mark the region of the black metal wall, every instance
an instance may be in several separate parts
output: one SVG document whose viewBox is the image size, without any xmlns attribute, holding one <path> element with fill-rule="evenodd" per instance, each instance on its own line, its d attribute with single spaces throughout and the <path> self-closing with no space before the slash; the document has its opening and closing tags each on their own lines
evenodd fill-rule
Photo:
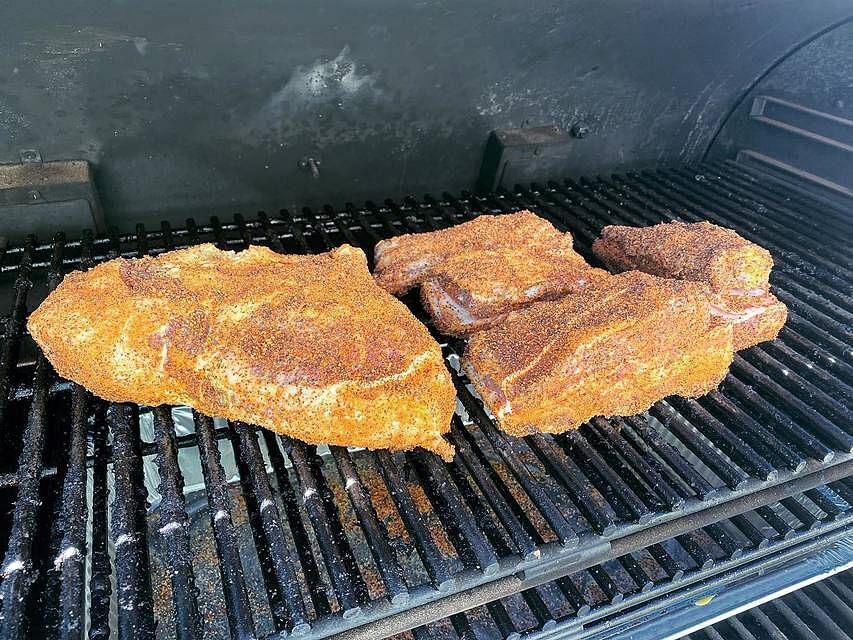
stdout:
<svg viewBox="0 0 853 640">
<path fill-rule="evenodd" d="M 590 134 L 578 143 L 566 173 L 698 160 L 738 97 L 786 51 L 853 12 L 849 0 L 663 0 L 645 3 L 622 0 L 575 0 L 533 3 L 514 0 L 319 0 L 309 3 L 257 0 L 112 2 L 7 0 L 0 8 L 0 161 L 15 162 L 21 149 L 38 149 L 44 159 L 85 158 L 96 164 L 96 177 L 109 221 L 125 227 L 132 221 L 303 203 L 312 204 L 473 186 L 487 133 L 494 128 L 555 123 L 567 129 L 580 120 L 590 125 Z M 319 179 L 298 164 L 308 156 L 319 160 Z"/>
</svg>

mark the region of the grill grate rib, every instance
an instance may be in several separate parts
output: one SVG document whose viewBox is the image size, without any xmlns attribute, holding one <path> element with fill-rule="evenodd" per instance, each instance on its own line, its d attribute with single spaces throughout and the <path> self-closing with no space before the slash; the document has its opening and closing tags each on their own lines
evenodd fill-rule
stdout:
<svg viewBox="0 0 853 640">
<path fill-rule="evenodd" d="M 801 506 L 807 502 L 804 497 L 816 492 L 827 497 L 829 510 L 819 510 L 816 518 L 824 532 L 817 534 L 812 525 L 813 515 L 805 511 L 795 518 L 792 536 L 769 533 L 759 535 L 761 542 L 734 534 L 745 521 L 752 527 L 761 518 L 754 512 L 748 512 L 619 558 L 617 564 L 606 562 L 539 587 L 523 591 L 521 599 L 506 597 L 458 614 L 452 631 L 437 622 L 415 629 L 415 636 L 432 640 L 455 640 L 463 637 L 459 630 L 472 630 L 473 637 L 506 638 L 543 633 L 543 637 L 615 637 L 619 635 L 618 612 L 625 611 L 640 615 L 638 620 L 653 619 L 660 615 L 677 616 L 678 602 L 692 603 L 702 594 L 701 585 L 711 581 L 704 591 L 718 594 L 724 585 L 742 582 L 745 575 L 760 575 L 773 569 L 776 554 L 785 554 L 789 561 L 809 557 L 815 548 L 825 548 L 824 535 L 836 540 L 848 537 L 853 521 L 853 506 L 839 500 L 839 489 L 850 484 L 847 479 L 785 499 Z M 697 639 L 738 637 L 751 638 L 750 629 L 761 632 L 754 637 L 788 637 L 761 635 L 773 627 L 767 612 L 778 625 L 788 621 L 787 632 L 817 631 L 816 637 L 844 637 L 837 628 L 849 629 L 853 621 L 853 595 L 849 572 L 815 584 L 685 637 Z M 839 529 L 834 529 L 839 509 L 846 524 Z M 774 512 L 784 509 L 777 503 L 764 507 Z M 630 626 L 633 632 L 644 638 L 642 627 Z"/>
<path fill-rule="evenodd" d="M 34 527 L 51 513 L 38 500 L 53 488 L 61 492 L 60 552 L 75 548 L 61 564 L 59 635 L 68 639 L 83 635 L 86 556 L 91 562 L 88 611 L 91 638 L 108 637 L 111 599 L 118 600 L 118 634 L 154 630 L 154 594 L 171 598 L 174 624 L 157 624 L 157 632 L 193 639 L 221 628 L 206 617 L 198 588 L 221 600 L 232 637 L 251 637 L 268 629 L 321 638 L 358 625 L 369 635 L 381 617 L 395 616 L 383 630 L 411 626 L 430 601 L 490 582 L 515 591 L 543 582 L 542 575 L 590 565 L 583 583 L 564 578 L 516 599 L 540 628 L 557 624 L 563 608 L 583 615 L 681 581 L 847 522 L 853 485 L 847 480 L 812 489 L 827 478 L 849 476 L 853 443 L 853 369 L 850 365 L 850 248 L 827 241 L 827 230 L 842 236 L 853 228 L 840 212 L 726 163 L 704 167 L 519 187 L 509 193 L 376 203 L 244 217 L 149 230 L 140 225 L 133 234 L 25 243 L 7 248 L 0 263 L 0 290 L 9 300 L 0 358 L 0 429 L 13 447 L 0 454 L 0 490 L 18 496 L 13 516 L 6 524 L 4 567 L 19 560 L 24 568 L 2 577 L 0 636 L 12 637 L 37 618 L 38 601 L 30 586 L 54 566 L 53 550 L 31 545 Z M 769 248 L 775 256 L 774 290 L 790 307 L 790 320 L 778 340 L 741 353 L 719 391 L 697 400 L 670 398 L 638 417 L 594 420 L 575 433 L 514 439 L 501 433 L 456 367 L 461 344 L 439 336 L 464 411 L 454 418 L 449 438 L 459 451 L 452 465 L 425 453 L 394 454 L 334 448 L 320 457 L 316 448 L 241 424 L 225 424 L 195 413 L 193 431 L 177 433 L 170 408 L 153 409 L 153 440 L 141 442 L 139 423 L 147 409 L 101 403 L 76 386 L 57 381 L 24 332 L 26 315 L 65 272 L 119 256 L 153 255 L 205 241 L 235 250 L 261 243 L 286 254 L 322 251 L 346 242 L 370 250 L 377 240 L 401 233 L 439 229 L 488 213 L 529 207 L 574 234 L 578 250 L 589 258 L 591 242 L 604 224 L 648 225 L 665 220 L 712 219 Z M 725 511 L 728 501 L 801 476 L 806 499 L 785 497 L 780 506 L 737 515 Z M 608 552 L 605 542 L 672 520 L 676 538 L 599 565 Z M 160 481 L 157 512 L 146 516 L 143 471 L 158 468 Z M 487 608 L 506 637 L 524 631 L 503 603 Z M 712 509 L 732 519 L 690 532 L 689 514 Z M 206 543 L 215 548 L 218 580 L 211 584 L 208 567 L 195 554 Z M 42 450 L 54 427 L 69 431 L 67 451 Z M 209 524 L 189 515 L 201 496 L 209 513 Z M 476 635 L 476 626 L 462 615 L 448 625 Z M 86 540 L 87 493 L 91 490 L 91 536 Z M 162 566 L 166 587 L 150 581 Z M 109 541 L 107 495 L 113 491 Z M 423 319 L 423 311 L 411 296 L 411 309 Z M 455 599 L 451 613 L 464 608 L 464 599 Z M 185 482 L 200 489 L 185 496 Z"/>
</svg>

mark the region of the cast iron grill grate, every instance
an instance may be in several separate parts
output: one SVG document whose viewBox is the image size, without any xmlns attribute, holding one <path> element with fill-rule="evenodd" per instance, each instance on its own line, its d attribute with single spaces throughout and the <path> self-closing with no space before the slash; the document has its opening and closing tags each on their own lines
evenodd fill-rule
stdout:
<svg viewBox="0 0 853 640">
<path fill-rule="evenodd" d="M 635 637 L 654 638 L 654 632 L 642 632 L 642 622 L 665 615 L 673 624 L 669 631 L 674 632 L 678 606 L 695 607 L 695 601 L 710 602 L 710 596 L 726 592 L 726 588 L 772 572 L 818 552 L 849 536 L 853 525 L 853 506 L 841 496 L 850 494 L 853 482 L 848 478 L 787 499 L 789 505 L 797 504 L 793 512 L 779 502 L 722 521 L 514 595 L 506 597 L 395 636 L 393 640 L 482 640 L 486 639 L 620 637 L 630 629 Z M 801 593 L 808 600 L 816 589 L 831 608 L 825 610 L 832 618 L 840 600 L 852 606 L 849 571 L 819 587 L 808 587 Z M 692 638 L 717 638 L 713 631 L 718 628 L 724 638 L 742 636 L 721 631 L 738 627 L 738 617 L 694 634 Z M 815 631 L 824 630 L 827 635 L 807 637 L 835 637 L 833 623 L 814 627 Z M 760 625 L 756 638 L 777 637 Z M 746 615 L 757 622 L 761 617 L 758 610 Z M 818 501 L 829 509 L 825 511 L 817 506 Z M 790 586 L 779 581 L 778 588 Z M 786 606 L 771 602 L 770 607 Z M 811 617 L 823 617 L 812 612 Z"/>
<path fill-rule="evenodd" d="M 844 213 L 760 179 L 736 166 L 724 165 L 549 184 L 486 197 L 444 197 L 291 213 L 199 225 L 190 219 L 184 229 L 137 230 L 133 235 L 28 242 L 1 249 L 0 275 L 9 306 L 0 354 L 0 490 L 12 508 L 0 521 L 4 557 L 0 599 L 0 638 L 33 635 L 80 637 L 86 623 L 91 637 L 105 637 L 114 624 L 122 637 L 156 632 L 164 637 L 198 638 L 202 631 L 248 637 L 284 632 L 322 638 L 359 625 L 367 634 L 381 618 L 388 633 L 429 622 L 429 612 L 460 611 L 715 522 L 850 474 L 853 425 L 848 407 L 851 394 L 849 237 L 852 224 Z M 449 436 L 460 453 L 451 465 L 420 451 L 394 455 L 336 448 L 319 457 L 316 448 L 249 427 L 191 415 L 189 428 L 175 434 L 176 411 L 104 404 L 76 386 L 57 379 L 24 332 L 26 315 L 65 272 L 114 257 L 152 254 L 205 241 L 236 250 L 256 242 L 284 252 L 321 251 L 346 241 L 369 250 L 380 237 L 456 224 L 482 212 L 506 211 L 528 207 L 574 233 L 581 254 L 604 224 L 707 219 L 729 226 L 770 249 L 776 258 L 773 289 L 790 307 L 790 320 L 777 341 L 741 353 L 720 390 L 698 400 L 667 399 L 637 418 L 592 421 L 576 433 L 514 440 L 498 431 L 462 376 L 454 375 L 461 406 Z M 190 465 L 198 466 L 204 485 L 201 518 L 193 518 L 183 482 Z M 450 367 L 456 362 L 459 344 L 443 342 Z M 153 467 L 160 472 L 156 483 L 142 480 Z M 146 511 L 158 482 L 156 511 Z"/>
</svg>

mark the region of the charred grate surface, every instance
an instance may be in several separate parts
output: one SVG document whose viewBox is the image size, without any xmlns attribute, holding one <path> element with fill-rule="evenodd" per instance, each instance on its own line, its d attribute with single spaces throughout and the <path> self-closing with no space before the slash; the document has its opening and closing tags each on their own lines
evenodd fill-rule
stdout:
<svg viewBox="0 0 853 640">
<path fill-rule="evenodd" d="M 629 611 L 640 620 L 652 617 L 657 613 L 674 616 L 673 602 L 698 600 L 702 594 L 720 592 L 726 584 L 739 583 L 812 554 L 853 531 L 853 507 L 840 496 L 848 493 L 853 484 L 849 478 L 786 499 L 791 509 L 779 502 L 722 521 L 524 591 L 395 636 L 392 640 L 425 640 L 510 639 L 541 634 L 548 638 L 594 636 L 601 637 L 610 626 L 620 623 L 624 612 Z M 821 601 L 837 608 L 836 594 L 847 607 L 853 606 L 853 579 L 848 572 L 825 582 L 823 586 L 808 587 L 799 595 L 785 596 L 806 603 L 815 590 L 821 593 Z M 737 627 L 738 617 L 693 634 L 691 638 L 718 638 L 713 631 Z M 835 637 L 832 624 L 821 636 L 822 626 L 806 625 L 822 637 Z M 776 637 L 762 629 L 757 638 Z M 615 627 L 611 631 L 616 638 L 623 629 Z M 739 638 L 736 634 L 723 633 L 722 638 Z M 825 511 L 818 506 L 819 501 L 829 509 Z"/>
<path fill-rule="evenodd" d="M 738 538 L 715 522 L 777 500 L 796 518 L 809 518 L 789 496 L 814 489 L 814 505 L 846 514 L 851 489 L 838 490 L 843 506 L 813 488 L 850 475 L 852 445 L 850 340 L 850 216 L 732 165 L 722 165 L 538 185 L 488 197 L 432 198 L 256 217 L 147 230 L 124 236 L 64 238 L 0 248 L 0 289 L 7 309 L 0 352 L 0 489 L 7 504 L 0 521 L 4 557 L 0 587 L 0 637 L 54 636 L 81 637 L 87 619 L 91 638 L 153 628 L 162 637 L 262 636 L 283 631 L 320 638 L 358 626 L 367 637 L 376 637 L 380 618 L 387 632 L 418 626 L 453 593 L 464 591 L 472 597 L 453 600 L 456 612 L 645 547 L 663 571 L 679 571 L 654 544 L 674 537 L 699 569 L 710 570 L 715 561 L 690 533 L 701 526 L 725 553 L 738 553 Z M 460 453 L 451 465 L 421 451 L 400 454 L 322 449 L 179 409 L 107 406 L 74 385 L 58 380 L 25 333 L 25 318 L 64 272 L 114 257 L 153 254 L 206 241 L 237 250 L 255 242 L 283 252 L 322 251 L 347 241 L 370 251 L 380 237 L 454 225 L 482 213 L 528 207 L 572 232 L 583 255 L 602 226 L 614 223 L 644 225 L 670 219 L 707 219 L 733 228 L 771 250 L 775 256 L 774 292 L 790 306 L 790 319 L 779 340 L 741 353 L 720 390 L 698 400 L 662 400 L 648 414 L 624 419 L 596 419 L 571 435 L 512 439 L 498 431 L 462 376 L 454 375 L 461 406 L 449 436 Z M 619 587 L 595 568 L 589 573 L 610 599 L 619 599 Z M 443 342 L 450 368 L 458 362 L 459 344 Z M 785 523 L 774 510 L 758 510 L 774 529 Z M 541 603 L 528 593 L 527 606 L 542 613 Z M 627 575 L 642 576 L 628 560 Z"/>
</svg>

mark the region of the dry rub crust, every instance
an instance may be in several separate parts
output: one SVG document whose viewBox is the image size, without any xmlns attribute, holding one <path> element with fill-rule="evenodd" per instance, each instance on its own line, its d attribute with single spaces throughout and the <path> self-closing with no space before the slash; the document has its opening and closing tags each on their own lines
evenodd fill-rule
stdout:
<svg viewBox="0 0 853 640">
<path fill-rule="evenodd" d="M 539 300 L 555 299 L 569 293 L 579 293 L 610 276 L 607 272 L 578 262 L 579 256 L 573 252 L 571 256 L 556 255 L 552 257 L 532 256 L 528 249 L 507 248 L 496 251 L 489 250 L 470 252 L 449 257 L 436 272 L 440 274 L 421 284 L 421 300 L 439 330 L 446 334 L 463 336 L 497 324 L 510 311 L 521 308 Z"/>
<path fill-rule="evenodd" d="M 598 279 L 608 276 L 605 271 L 591 268 L 574 249 L 571 235 L 560 231 L 530 211 L 522 211 L 507 215 L 484 215 L 463 224 L 436 232 L 400 236 L 377 243 L 375 276 L 378 283 L 392 293 L 400 294 L 417 285 L 421 285 L 421 298 L 440 330 L 449 334 L 464 335 L 493 325 L 508 312 L 536 301 L 582 291 Z"/>
<path fill-rule="evenodd" d="M 593 251 L 611 271 L 618 272 L 635 269 L 659 276 L 707 283 L 712 288 L 712 313 L 716 324 L 732 324 L 735 349 L 743 349 L 776 337 L 787 319 L 787 308 L 769 292 L 769 275 L 774 261 L 767 250 L 744 239 L 734 231 L 705 222 L 691 224 L 673 222 L 642 228 L 619 226 L 606 226 L 593 246 Z"/>
<path fill-rule="evenodd" d="M 561 232 L 531 211 L 523 210 L 511 214 L 501 215 L 482 215 L 468 222 L 438 231 L 414 234 L 406 234 L 380 241 L 375 248 L 375 266 L 374 275 L 379 285 L 396 295 L 404 293 L 413 287 L 442 273 L 442 265 L 450 259 L 470 253 L 491 250 L 498 254 L 506 250 L 526 251 L 529 256 L 563 256 L 581 265 L 585 264 L 582 258 L 574 252 L 571 234 Z"/>
<path fill-rule="evenodd" d="M 185 404 L 207 414 L 257 424 L 308 442 L 406 450 L 420 445 L 450 459 L 454 450 L 443 438 L 455 407 L 455 392 L 438 346 L 405 306 L 373 283 L 363 251 L 346 245 L 325 254 L 310 256 L 281 255 L 259 246 L 235 254 L 206 244 L 152 258 L 111 260 L 85 272 L 72 272 L 31 316 L 27 327 L 59 374 L 77 382 L 109 401 L 149 404 Z"/>
<path fill-rule="evenodd" d="M 733 289 L 766 291 L 773 260 L 769 251 L 741 237 L 734 231 L 705 221 L 689 224 L 676 221 L 647 227 L 606 226 L 592 247 L 594 252 L 612 271 L 638 270 L 662 277 L 707 282 L 715 292 Z"/>
<path fill-rule="evenodd" d="M 698 283 L 663 279 L 634 271 L 611 277 L 596 289 L 554 301 L 538 302 L 523 310 L 510 313 L 500 325 L 472 335 L 464 354 L 463 367 L 505 431 L 522 436 L 534 430 L 558 433 L 572 429 L 595 416 L 633 415 L 650 407 L 654 402 L 672 394 L 695 397 L 715 388 L 725 375 L 732 360 L 732 328 L 728 325 L 712 327 L 707 289 Z"/>
</svg>

